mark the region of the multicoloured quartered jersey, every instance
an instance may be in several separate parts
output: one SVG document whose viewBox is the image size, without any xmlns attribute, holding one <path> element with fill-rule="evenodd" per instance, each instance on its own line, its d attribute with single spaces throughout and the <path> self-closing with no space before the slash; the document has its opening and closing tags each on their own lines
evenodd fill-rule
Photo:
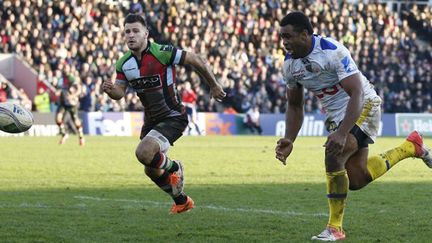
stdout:
<svg viewBox="0 0 432 243">
<path fill-rule="evenodd" d="M 59 103 L 60 106 L 65 106 L 69 107 L 78 105 L 79 101 L 79 90 L 80 92 L 79 85 L 75 79 L 72 75 L 65 74 L 63 77 L 59 79 L 57 84 L 56 86 L 57 90 L 60 90 Z"/>
<path fill-rule="evenodd" d="M 144 107 L 146 121 L 156 122 L 168 117 L 179 116 L 185 112 L 180 100 L 176 87 L 175 67 L 174 65 L 183 63 L 186 52 L 169 45 L 161 45 L 153 42 L 149 42 L 147 48 L 142 52 L 142 56 L 140 61 L 129 51 L 119 59 L 116 65 L 116 84 L 125 84 L 132 88 L 136 92 Z"/>
<path fill-rule="evenodd" d="M 373 85 L 361 74 L 347 49 L 340 43 L 335 40 L 315 35 L 313 37 L 313 49 L 306 57 L 297 59 L 292 59 L 288 54 L 285 58 L 283 69 L 283 76 L 288 88 L 294 88 L 300 85 L 308 90 L 313 92 L 315 96 L 319 99 L 326 112 L 327 118 L 327 122 L 338 124 L 343 120 L 349 99 L 349 95 L 344 91 L 340 83 L 342 79 L 357 73 L 360 74 L 365 96 L 365 100 L 369 99 L 376 100 L 378 96 L 374 89 Z"/>
</svg>

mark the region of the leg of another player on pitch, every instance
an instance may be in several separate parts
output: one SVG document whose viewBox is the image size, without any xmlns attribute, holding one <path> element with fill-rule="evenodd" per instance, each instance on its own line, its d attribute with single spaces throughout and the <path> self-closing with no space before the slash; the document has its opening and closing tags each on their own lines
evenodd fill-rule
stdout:
<svg viewBox="0 0 432 243">
<path fill-rule="evenodd" d="M 148 177 L 157 185 L 164 191 L 170 195 L 173 199 L 177 205 L 186 203 L 187 197 L 182 190 L 178 191 L 173 191 L 173 186 L 172 188 L 173 180 L 172 182 L 174 172 L 179 171 L 179 164 L 169 159 L 166 153 L 169 147 L 169 142 L 161 144 L 162 141 L 157 141 L 157 139 L 151 136 L 145 136 L 138 145 L 136 149 L 136 156 L 139 161 L 145 166 L 145 172 Z M 166 144 L 168 143 L 168 147 Z"/>
<path fill-rule="evenodd" d="M 68 135 L 66 132 L 66 130 L 64 122 L 65 112 L 65 108 L 59 105 L 56 112 L 55 119 L 59 129 L 59 133 L 61 137 L 61 139 L 59 142 L 59 144 L 64 144 L 68 136 Z"/>
<path fill-rule="evenodd" d="M 347 137 L 343 153 L 339 156 L 333 156 L 326 153 L 325 160 L 326 168 L 327 190 L 327 195 L 329 207 L 329 217 L 328 226 L 333 228 L 339 231 L 342 231 L 342 227 L 345 205 L 348 191 L 349 181 L 347 172 L 345 168 L 345 164 L 349 158 L 355 153 L 358 148 L 356 138 L 350 133 Z"/>
<path fill-rule="evenodd" d="M 70 115 L 78 132 L 79 140 L 79 145 L 84 146 L 85 144 L 84 136 L 83 132 L 82 123 L 79 117 L 78 118 L 78 113 L 77 109 L 74 109 L 70 111 Z"/>
</svg>

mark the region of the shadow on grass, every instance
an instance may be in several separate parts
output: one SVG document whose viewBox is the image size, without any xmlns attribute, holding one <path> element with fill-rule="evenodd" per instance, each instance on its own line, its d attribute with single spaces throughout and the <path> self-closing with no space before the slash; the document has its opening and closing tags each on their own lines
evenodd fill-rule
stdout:
<svg viewBox="0 0 432 243">
<path fill-rule="evenodd" d="M 181 242 L 239 242 L 243 241 L 262 242 L 304 242 L 309 240 L 310 236 L 322 230 L 327 221 L 327 203 L 325 195 L 325 184 L 267 184 L 263 185 L 245 184 L 243 185 L 188 185 L 186 192 L 195 200 L 196 208 L 190 212 L 173 216 L 168 214 L 171 203 L 171 199 L 154 186 L 146 185 L 141 188 L 130 188 L 112 189 L 108 188 L 94 189 L 69 188 L 53 190 L 43 190 L 0 192 L 0 239 L 12 242 Z M 432 213 L 429 207 L 431 194 L 430 183 L 376 183 L 360 191 L 350 192 L 345 220 L 345 229 L 351 242 L 387 241 L 396 242 L 427 242 L 431 235 L 429 231 Z"/>
</svg>

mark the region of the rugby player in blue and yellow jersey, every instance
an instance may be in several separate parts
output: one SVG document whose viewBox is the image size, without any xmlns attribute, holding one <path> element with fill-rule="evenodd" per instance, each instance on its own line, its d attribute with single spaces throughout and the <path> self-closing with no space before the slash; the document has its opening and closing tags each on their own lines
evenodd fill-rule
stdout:
<svg viewBox="0 0 432 243">
<path fill-rule="evenodd" d="M 324 145 L 325 149 L 325 163 L 327 183 L 327 194 L 329 206 L 329 219 L 326 229 L 319 234 L 312 237 L 312 240 L 333 241 L 345 239 L 345 234 L 342 228 L 342 223 L 348 189 L 355 190 L 360 189 L 381 176 L 397 163 L 405 158 L 414 157 L 422 159 L 428 167 L 432 167 L 432 157 L 429 150 L 423 143 L 423 139 L 417 131 L 413 131 L 401 145 L 378 155 L 368 157 L 369 153 L 368 146 L 373 143 L 378 133 L 381 115 L 381 100 L 370 83 L 358 69 L 347 48 L 335 40 L 317 35 L 313 35 L 313 29 L 307 16 L 300 12 L 292 12 L 285 16 L 280 23 L 280 36 L 287 54 L 284 62 L 283 73 L 287 88 L 288 103 L 286 113 L 286 129 L 284 138 L 280 139 L 276 146 L 276 158 L 285 164 L 293 148 L 293 144 L 302 125 L 304 113 L 304 90 L 312 91 L 319 100 L 326 112 L 326 127 L 330 133 Z"/>
<path fill-rule="evenodd" d="M 146 175 L 158 186 L 173 198 L 174 203 L 171 209 L 172 215 L 188 211 L 194 207 L 194 201 L 184 193 L 183 167 L 180 161 L 172 160 L 167 156 L 168 149 L 181 136 L 188 123 L 187 115 L 179 97 L 176 87 L 176 72 L 175 65 L 188 65 L 194 67 L 210 88 L 211 96 L 219 102 L 225 97 L 225 93 L 209 67 L 201 57 L 192 52 L 187 52 L 169 45 L 162 45 L 148 41 L 149 31 L 144 17 L 136 14 L 130 14 L 125 17 L 124 28 L 124 35 L 129 51 L 116 62 L 116 79 L 114 83 L 108 80 L 103 83 L 102 88 L 112 99 L 118 100 L 124 97 L 128 85 L 136 92 L 144 107 L 145 116 L 139 143 L 136 149 L 136 157 L 144 165 Z"/>
</svg>

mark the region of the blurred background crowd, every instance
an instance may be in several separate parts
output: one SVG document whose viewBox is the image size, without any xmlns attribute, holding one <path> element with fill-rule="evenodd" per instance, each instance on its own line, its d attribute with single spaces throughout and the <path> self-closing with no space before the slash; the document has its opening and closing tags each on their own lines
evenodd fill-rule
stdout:
<svg viewBox="0 0 432 243">
<path fill-rule="evenodd" d="M 426 5 L 404 4 L 399 12 L 384 5 L 370 0 L 366 5 L 360 1 L 354 4 L 339 0 L 296 1 L 264 0 L 172 0 L 120 1 L 78 0 L 64 1 L 26 0 L 0 1 L 0 53 L 17 53 L 37 71 L 41 83 L 38 87 L 38 95 L 33 101 L 27 97 L 24 90 L 11 90 L 5 82 L 0 83 L 0 102 L 9 99 L 17 99 L 39 111 L 55 111 L 57 97 L 55 88 L 65 81 L 77 83 L 81 88 L 80 111 L 141 111 L 142 107 L 136 95 L 131 91 L 121 101 L 114 101 L 101 91 L 102 81 L 115 78 L 115 63 L 127 50 L 122 37 L 123 18 L 130 12 L 139 13 L 145 16 L 150 26 L 150 35 L 156 42 L 173 45 L 188 51 L 193 51 L 205 57 L 228 94 L 222 105 L 209 98 L 208 89 L 193 70 L 178 66 L 177 71 L 178 88 L 181 92 L 187 82 L 191 84 L 192 91 L 197 94 L 197 111 L 243 113 L 253 106 L 257 106 L 261 113 L 281 113 L 285 111 L 285 86 L 281 73 L 284 54 L 278 34 L 279 21 L 288 11 L 299 10 L 310 16 L 316 34 L 331 37 L 344 43 L 350 51 L 359 68 L 375 86 L 383 101 L 383 112 L 432 112 L 432 7 Z M 306 93 L 306 113 L 322 113 L 321 107 L 312 93 Z"/>
</svg>

